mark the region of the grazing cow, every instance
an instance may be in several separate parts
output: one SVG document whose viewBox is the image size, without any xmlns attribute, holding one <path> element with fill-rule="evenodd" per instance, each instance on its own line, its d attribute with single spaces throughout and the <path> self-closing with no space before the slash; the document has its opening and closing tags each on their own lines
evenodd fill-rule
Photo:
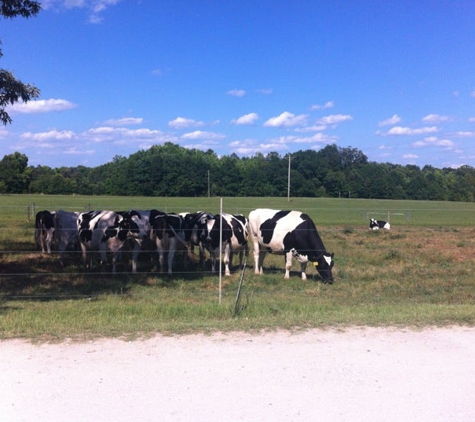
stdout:
<svg viewBox="0 0 475 422">
<path fill-rule="evenodd" d="M 101 211 L 91 211 L 80 214 L 78 220 L 78 232 L 85 266 L 87 266 L 87 258 L 89 252 L 90 262 L 92 259 L 91 252 L 99 252 L 103 268 L 107 261 L 107 252 L 111 252 L 113 256 L 112 261 L 112 272 L 115 273 L 116 269 L 116 263 L 119 258 L 125 244 L 127 240 L 131 239 L 133 243 L 132 258 L 132 272 L 136 273 L 137 267 L 137 260 L 140 249 L 140 241 L 149 237 L 149 231 L 147 227 L 148 222 L 141 216 L 139 212 L 133 210 L 125 212 Z"/>
<path fill-rule="evenodd" d="M 215 272 L 215 266 L 218 257 L 224 252 L 223 261 L 225 265 L 225 275 L 230 276 L 230 264 L 232 264 L 232 258 L 234 253 L 239 252 L 240 266 L 242 269 L 243 263 L 243 255 L 248 256 L 248 220 L 242 215 L 234 215 L 226 213 L 221 214 L 217 214 L 211 219 L 207 219 L 207 225 L 206 232 L 201 235 L 206 247 L 210 251 L 212 272 Z M 220 250 L 220 236 L 222 243 L 222 250 Z M 222 236 L 219 235 L 221 230 Z M 222 223 L 222 231 L 221 228 L 221 221 Z"/>
<path fill-rule="evenodd" d="M 298 211 L 281 211 L 269 209 L 255 209 L 249 215 L 249 224 L 254 247 L 255 269 L 255 274 L 262 274 L 264 257 L 267 252 L 285 255 L 286 260 L 285 267 L 285 279 L 289 279 L 293 256 L 301 263 L 301 274 L 302 280 L 307 280 L 306 267 L 309 261 L 314 265 L 325 283 L 333 283 L 331 270 L 334 264 L 333 259 L 334 254 L 326 252 L 324 245 L 314 224 L 308 215 Z"/>
<path fill-rule="evenodd" d="M 174 213 L 166 213 L 162 211 L 152 210 L 150 216 L 151 234 L 151 238 L 156 244 L 159 260 L 160 272 L 164 272 L 165 264 L 165 257 L 167 261 L 168 274 L 172 274 L 173 270 L 173 265 L 175 253 L 180 250 L 185 251 L 185 250 L 189 251 L 185 239 L 185 229 L 184 218 L 182 215 Z"/>
<path fill-rule="evenodd" d="M 383 229 L 390 230 L 390 223 L 385 221 L 379 220 L 378 220 L 371 218 L 370 220 L 369 229 L 372 230 L 376 230 Z"/>
<path fill-rule="evenodd" d="M 79 212 L 70 212 L 59 210 L 54 214 L 54 229 L 55 227 L 54 235 L 55 243 L 59 253 L 59 259 L 61 266 L 64 266 L 64 259 L 66 251 L 77 251 L 79 248 L 79 240 L 77 227 Z"/>
<path fill-rule="evenodd" d="M 47 252 L 49 255 L 51 252 L 51 248 L 53 244 L 54 240 L 54 219 L 55 211 L 50 211 L 45 210 L 37 213 L 35 219 L 35 241 L 38 249 L 40 249 L 43 253 Z"/>
</svg>

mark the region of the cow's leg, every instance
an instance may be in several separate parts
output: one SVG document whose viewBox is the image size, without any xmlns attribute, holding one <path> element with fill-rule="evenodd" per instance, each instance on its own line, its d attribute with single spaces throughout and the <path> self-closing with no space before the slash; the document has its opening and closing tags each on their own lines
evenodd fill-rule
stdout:
<svg viewBox="0 0 475 422">
<path fill-rule="evenodd" d="M 305 262 L 306 263 L 301 263 L 301 277 L 303 281 L 306 281 L 307 279 L 306 271 L 307 263 Z"/>
<path fill-rule="evenodd" d="M 47 238 L 48 234 L 43 231 L 42 231 L 40 235 L 40 242 L 42 253 L 46 253 L 47 251 Z"/>
<path fill-rule="evenodd" d="M 107 260 L 107 251 L 105 243 L 101 243 L 99 250 L 101 263 L 101 268 L 102 272 L 105 272 L 106 268 Z M 115 273 L 116 261 L 116 257 L 115 252 L 113 252 L 112 267 L 112 272 Z"/>
<path fill-rule="evenodd" d="M 211 270 L 212 274 L 216 272 L 216 264 L 217 258 L 219 255 L 219 248 L 210 249 Z"/>
<path fill-rule="evenodd" d="M 116 272 L 116 265 L 118 258 L 116 254 L 114 254 L 112 258 L 112 273 L 115 274 Z M 102 267 L 105 268 L 105 267 L 106 266 Z"/>
<path fill-rule="evenodd" d="M 265 251 L 261 251 L 258 241 L 254 241 L 253 244 L 253 250 L 255 266 L 255 271 L 254 269 L 255 274 L 263 274 L 263 263 L 266 252 Z"/>
<path fill-rule="evenodd" d="M 62 268 L 63 267 L 64 267 L 65 252 L 66 252 L 65 248 L 61 245 L 59 247 L 59 262 Z"/>
<path fill-rule="evenodd" d="M 257 266 L 258 264 L 258 269 L 257 273 L 262 274 L 263 274 L 263 263 L 267 252 L 264 250 L 259 250 L 258 255 L 258 261 Z"/>
<path fill-rule="evenodd" d="M 139 242 L 135 242 L 135 244 L 132 253 L 132 273 L 136 273 L 137 271 L 137 267 L 138 257 L 140 252 L 141 246 Z"/>
<path fill-rule="evenodd" d="M 244 256 L 246 259 L 247 261 L 249 254 L 249 247 L 247 243 L 244 246 Z"/>
<path fill-rule="evenodd" d="M 173 269 L 173 265 L 174 257 L 177 245 L 176 238 L 176 237 L 170 239 L 168 246 L 168 274 L 172 275 Z"/>
<path fill-rule="evenodd" d="M 293 255 L 292 252 L 287 252 L 285 255 L 285 272 L 284 279 L 289 279 L 290 277 L 290 272 L 292 264 L 292 259 Z"/>
<path fill-rule="evenodd" d="M 49 254 L 51 254 L 51 245 L 53 241 L 53 234 L 54 232 L 50 230 L 48 230 L 46 238 L 46 242 L 47 252 Z"/>
<path fill-rule="evenodd" d="M 226 276 L 230 276 L 231 275 L 230 270 L 230 263 L 232 263 L 232 257 L 233 253 L 232 253 L 230 244 L 228 242 L 225 247 L 224 254 L 225 274 Z"/>
<path fill-rule="evenodd" d="M 199 250 L 199 262 L 200 266 L 203 266 L 205 261 L 205 249 L 203 243 L 200 241 L 198 246 Z"/>
<path fill-rule="evenodd" d="M 81 247 L 83 263 L 84 268 L 87 268 L 87 250 L 86 245 L 84 245 L 81 241 L 80 247 Z"/>
<path fill-rule="evenodd" d="M 242 269 L 243 267 L 243 262 L 244 252 L 243 248 L 240 248 L 239 251 L 239 268 Z"/>
<path fill-rule="evenodd" d="M 162 241 L 158 237 L 155 239 L 156 249 L 157 249 L 158 263 L 159 268 L 156 269 L 160 271 L 160 273 L 164 273 L 164 257 L 165 253 L 164 248 Z"/>
</svg>

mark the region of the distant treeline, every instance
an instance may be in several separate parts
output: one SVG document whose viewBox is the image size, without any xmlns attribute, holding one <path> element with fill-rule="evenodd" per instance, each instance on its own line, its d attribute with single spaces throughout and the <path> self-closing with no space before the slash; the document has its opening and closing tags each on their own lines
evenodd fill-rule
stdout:
<svg viewBox="0 0 475 422">
<path fill-rule="evenodd" d="M 52 168 L 45 166 L 28 166 L 28 157 L 18 152 L 4 156 L 0 163 L 0 193 L 25 193 L 148 196 L 262 196 L 285 197 L 288 193 L 288 182 L 289 156 L 272 152 L 265 155 L 259 153 L 251 157 L 239 157 L 234 154 L 219 157 L 213 150 L 204 151 L 184 148 L 171 142 L 132 154 L 128 157 L 116 156 L 109 163 L 93 168 L 83 166 Z M 363 152 L 353 147 L 342 148 L 335 145 L 329 145 L 318 151 L 303 150 L 290 154 L 290 195 L 294 197 L 336 197 L 425 200 L 475 201 L 475 168 L 468 166 L 438 169 L 431 166 L 401 165 L 370 162 Z"/>
</svg>

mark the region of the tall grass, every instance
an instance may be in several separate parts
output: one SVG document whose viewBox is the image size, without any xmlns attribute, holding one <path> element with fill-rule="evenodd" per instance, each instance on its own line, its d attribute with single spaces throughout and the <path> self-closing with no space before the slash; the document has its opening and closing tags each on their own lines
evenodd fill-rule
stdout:
<svg viewBox="0 0 475 422">
<path fill-rule="evenodd" d="M 225 198 L 225 211 L 246 213 L 257 207 L 293 208 L 308 212 L 316 222 L 327 250 L 335 253 L 334 285 L 323 284 L 312 269 L 308 281 L 302 282 L 296 265 L 289 281 L 283 278 L 283 257 L 268 255 L 264 263 L 265 275 L 255 275 L 252 266 L 252 251 L 245 271 L 239 305 L 235 307 L 236 292 L 241 274 L 235 266 L 231 277 L 223 277 L 222 302 L 218 302 L 218 276 L 194 262 L 190 268 L 179 267 L 172 277 L 151 272 L 149 258 L 144 254 L 139 263 L 140 274 L 121 273 L 114 275 L 83 271 L 74 256 L 70 257 L 65 268 L 59 267 L 56 257 L 36 252 L 33 241 L 33 222 L 26 222 L 26 213 L 17 211 L 35 202 L 36 209 L 80 208 L 90 203 L 93 209 L 159 208 L 171 211 L 194 210 L 219 211 L 218 198 L 143 198 L 6 196 L 0 220 L 0 333 L 0 338 L 27 338 L 41 340 L 81 339 L 105 336 L 133 338 L 150 336 L 157 332 L 172 334 L 179 333 L 242 330 L 304 329 L 314 327 L 342 327 L 350 325 L 409 326 L 475 324 L 475 228 L 470 223 L 475 204 L 390 201 L 295 199 L 289 204 L 285 198 Z M 392 230 L 372 232 L 367 229 L 367 210 L 380 213 L 411 209 L 411 220 L 401 216 L 391 217 Z"/>
</svg>

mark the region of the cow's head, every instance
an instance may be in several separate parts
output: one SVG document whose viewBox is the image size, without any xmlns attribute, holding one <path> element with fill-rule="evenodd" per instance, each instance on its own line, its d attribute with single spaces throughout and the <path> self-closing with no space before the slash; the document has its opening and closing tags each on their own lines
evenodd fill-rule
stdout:
<svg viewBox="0 0 475 422">
<path fill-rule="evenodd" d="M 332 270 L 334 263 L 333 259 L 334 253 L 323 252 L 322 254 L 318 256 L 316 260 L 311 263 L 316 267 L 317 271 L 322 278 L 324 283 L 333 284 Z"/>
<path fill-rule="evenodd" d="M 325 283 L 332 283 L 333 281 L 332 273 L 331 271 L 334 264 L 333 258 L 335 253 L 321 252 L 307 251 L 303 252 L 299 252 L 294 248 L 289 251 L 292 252 L 294 258 L 301 263 L 310 263 L 314 266 L 321 277 Z"/>
</svg>

